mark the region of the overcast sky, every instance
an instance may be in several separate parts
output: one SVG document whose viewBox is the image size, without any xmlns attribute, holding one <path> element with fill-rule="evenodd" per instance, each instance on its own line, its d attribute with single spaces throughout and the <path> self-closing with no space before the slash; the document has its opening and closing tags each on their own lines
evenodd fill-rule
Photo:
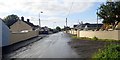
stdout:
<svg viewBox="0 0 120 60">
<path fill-rule="evenodd" d="M 78 23 L 79 21 L 83 21 L 84 23 L 88 22 L 89 23 L 96 23 L 96 10 L 100 5 L 102 3 L 106 1 L 104 0 L 0 0 L 0 18 L 3 18 L 7 16 L 8 15 L 14 14 L 20 16 L 18 17 L 24 16 L 26 20 L 28 17 L 33 24 L 38 25 L 38 20 L 39 16 L 38 18 L 40 12 L 42 11 L 43 13 L 40 14 L 41 22 L 42 26 L 54 27 L 59 26 L 63 27 L 65 24 L 65 20 L 67 16 L 68 18 L 68 25 L 71 26 Z M 72 5 L 71 11 L 70 9 L 71 5 Z M 70 11 L 70 15 L 69 13 L 69 9 Z M 73 6 L 72 4 L 73 1 Z M 69 15 L 68 17 L 68 13 Z"/>
</svg>

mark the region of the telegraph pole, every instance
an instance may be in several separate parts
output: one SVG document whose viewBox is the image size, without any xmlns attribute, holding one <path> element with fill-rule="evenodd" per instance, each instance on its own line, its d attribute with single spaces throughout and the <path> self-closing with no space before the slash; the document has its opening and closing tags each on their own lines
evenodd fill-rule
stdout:
<svg viewBox="0 0 120 60">
<path fill-rule="evenodd" d="M 66 28 L 67 26 L 67 17 L 66 19 Z"/>
<path fill-rule="evenodd" d="M 40 17 L 40 12 L 39 15 L 39 25 L 41 28 Z"/>
<path fill-rule="evenodd" d="M 65 28 L 67 34 L 67 28 L 68 30 L 67 23 L 67 17 L 66 20 L 66 27 Z"/>
</svg>

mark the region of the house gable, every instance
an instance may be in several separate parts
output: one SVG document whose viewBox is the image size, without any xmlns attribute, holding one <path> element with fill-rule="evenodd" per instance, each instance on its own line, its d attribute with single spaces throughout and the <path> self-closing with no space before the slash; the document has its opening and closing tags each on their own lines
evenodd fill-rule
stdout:
<svg viewBox="0 0 120 60">
<path fill-rule="evenodd" d="M 23 21 L 22 20 L 18 20 L 18 21 L 11 26 L 10 25 L 10 30 L 13 32 L 20 32 L 26 30 L 31 31 L 32 29 L 32 27 Z"/>
</svg>

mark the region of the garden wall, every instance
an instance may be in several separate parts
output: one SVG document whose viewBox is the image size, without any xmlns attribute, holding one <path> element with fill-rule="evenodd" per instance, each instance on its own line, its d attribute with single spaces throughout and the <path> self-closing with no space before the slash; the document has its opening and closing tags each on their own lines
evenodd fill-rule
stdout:
<svg viewBox="0 0 120 60">
<path fill-rule="evenodd" d="M 78 37 L 87 37 L 91 38 L 96 37 L 100 39 L 109 39 L 120 40 L 120 30 L 116 30 L 112 31 L 76 31 Z M 72 33 L 70 32 L 74 30 L 70 30 L 69 33 L 74 34 L 76 33 Z"/>
<path fill-rule="evenodd" d="M 25 40 L 39 35 L 38 32 L 39 31 L 28 31 L 30 32 L 18 33 L 11 33 L 10 36 L 10 44 L 11 44 Z"/>
</svg>

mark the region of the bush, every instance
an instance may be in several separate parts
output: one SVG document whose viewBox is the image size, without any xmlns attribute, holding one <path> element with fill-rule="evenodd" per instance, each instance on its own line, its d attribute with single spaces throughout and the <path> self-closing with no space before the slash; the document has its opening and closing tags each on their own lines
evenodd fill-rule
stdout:
<svg viewBox="0 0 120 60">
<path fill-rule="evenodd" d="M 101 50 L 103 49 L 99 49 L 98 52 L 93 55 L 93 58 L 99 58 L 99 60 L 103 60 L 104 57 L 105 59 L 106 60 L 114 60 L 110 58 L 116 58 L 118 60 L 120 60 L 118 58 L 120 58 L 120 45 L 116 44 L 112 44 L 107 46 L 106 45 L 105 49 Z"/>
<path fill-rule="evenodd" d="M 99 39 L 95 36 L 91 39 L 96 40 L 97 40 Z"/>
<path fill-rule="evenodd" d="M 73 39 L 84 40 L 91 40 L 91 38 L 86 37 L 82 37 L 72 36 Z"/>
<path fill-rule="evenodd" d="M 75 36 L 72 36 L 73 39 L 77 39 L 79 37 Z"/>
</svg>

